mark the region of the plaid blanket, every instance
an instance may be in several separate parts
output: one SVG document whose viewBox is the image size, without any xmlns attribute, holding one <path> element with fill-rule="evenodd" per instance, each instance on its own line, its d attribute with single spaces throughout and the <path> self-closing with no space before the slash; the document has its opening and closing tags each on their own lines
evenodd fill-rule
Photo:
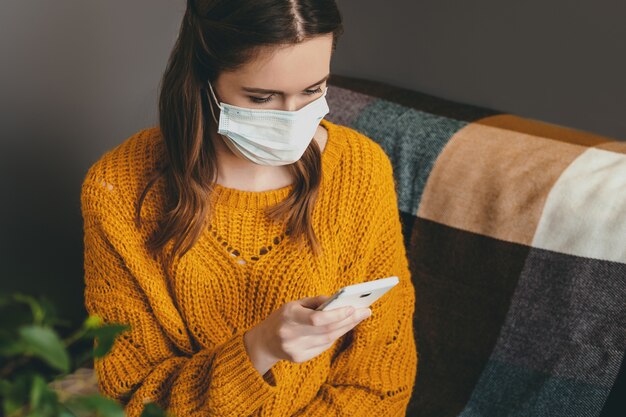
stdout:
<svg viewBox="0 0 626 417">
<path fill-rule="evenodd" d="M 624 357 L 626 341 L 626 142 L 475 106 L 457 103 L 377 82 L 335 75 L 330 79 L 328 120 L 352 127 L 380 143 L 392 161 L 397 182 L 398 202 L 416 295 L 414 324 L 420 362 L 415 387 L 407 415 L 419 417 L 556 416 L 626 416 Z"/>
</svg>

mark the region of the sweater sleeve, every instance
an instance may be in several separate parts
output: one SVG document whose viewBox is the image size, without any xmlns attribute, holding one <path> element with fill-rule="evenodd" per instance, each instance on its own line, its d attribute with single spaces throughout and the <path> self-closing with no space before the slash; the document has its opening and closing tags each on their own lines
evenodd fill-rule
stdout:
<svg viewBox="0 0 626 417">
<path fill-rule="evenodd" d="M 127 324 L 132 327 L 118 336 L 108 354 L 93 361 L 100 392 L 124 405 L 128 417 L 139 417 L 146 402 L 153 402 L 177 416 L 246 416 L 252 414 L 278 390 L 270 371 L 263 376 L 254 368 L 243 343 L 243 332 L 239 332 L 220 344 L 202 349 L 192 354 L 182 353 L 163 330 L 163 324 L 154 316 L 163 300 L 149 296 L 136 279 L 136 271 L 155 270 L 145 266 L 155 259 L 136 256 L 132 240 L 127 237 L 133 230 L 120 226 L 121 210 L 103 180 L 102 184 L 85 182 L 81 194 L 81 203 L 84 226 L 84 276 L 85 286 L 84 299 L 87 312 L 101 317 L 105 323 L 113 322 Z"/>
<path fill-rule="evenodd" d="M 382 166 L 367 201 L 372 201 L 361 230 L 368 230 L 361 235 L 361 241 L 352 247 L 366 246 L 360 261 L 366 264 L 366 275 L 363 282 L 394 275 L 399 277 L 399 283 L 371 306 L 372 315 L 346 334 L 346 346 L 342 347 L 332 363 L 329 376 L 313 400 L 293 416 L 404 416 L 411 396 L 417 371 L 417 353 L 413 327 L 413 319 L 415 296 L 404 245 L 391 162 L 383 152 Z"/>
</svg>

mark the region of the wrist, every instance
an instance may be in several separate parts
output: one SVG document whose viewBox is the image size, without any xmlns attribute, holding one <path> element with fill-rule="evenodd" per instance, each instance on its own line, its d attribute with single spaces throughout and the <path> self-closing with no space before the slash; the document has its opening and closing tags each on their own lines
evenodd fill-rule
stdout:
<svg viewBox="0 0 626 417">
<path fill-rule="evenodd" d="M 257 371 L 263 376 L 274 364 L 278 362 L 278 359 L 274 358 L 267 350 L 255 327 L 253 327 L 245 332 L 243 337 L 246 350 L 251 361 Z"/>
</svg>

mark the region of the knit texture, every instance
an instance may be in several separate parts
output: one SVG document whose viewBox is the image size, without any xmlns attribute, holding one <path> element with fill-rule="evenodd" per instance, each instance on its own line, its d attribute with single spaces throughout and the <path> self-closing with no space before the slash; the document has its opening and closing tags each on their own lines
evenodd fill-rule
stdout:
<svg viewBox="0 0 626 417">
<path fill-rule="evenodd" d="M 322 183 L 313 214 L 313 227 L 324 251 L 317 259 L 308 246 L 301 247 L 291 240 L 283 223 L 270 220 L 264 209 L 288 197 L 294 186 L 259 192 L 239 190 L 218 185 L 211 196 L 212 212 L 198 242 L 167 271 L 161 255 L 152 258 L 144 244 L 163 215 L 164 181 L 158 180 L 146 197 L 141 212 L 142 226 L 138 228 L 133 219 L 138 199 L 152 171 L 163 162 L 165 145 L 157 127 L 141 130 L 104 154 L 88 171 L 82 185 L 81 201 L 84 229 L 85 305 L 88 313 L 100 316 L 105 322 L 127 323 L 132 327 L 117 338 L 109 354 L 93 362 L 101 393 L 123 403 L 128 417 L 139 417 L 145 403 L 151 401 L 179 416 L 404 416 L 416 377 L 418 358 L 412 324 L 415 296 L 404 246 L 392 165 L 380 144 L 348 127 L 324 120 L 320 122 L 328 131 L 328 140 L 322 154 Z M 281 360 L 263 376 L 254 368 L 243 343 L 243 334 L 286 302 L 320 294 L 330 295 L 343 286 L 394 275 L 398 276 L 400 283 L 371 306 L 372 315 L 336 341 L 331 348 L 309 361 L 298 363 Z"/>
</svg>

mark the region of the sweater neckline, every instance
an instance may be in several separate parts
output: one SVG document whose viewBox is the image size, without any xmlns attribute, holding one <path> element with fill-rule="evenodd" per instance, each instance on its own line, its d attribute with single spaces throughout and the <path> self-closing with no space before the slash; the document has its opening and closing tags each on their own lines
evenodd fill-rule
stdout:
<svg viewBox="0 0 626 417">
<path fill-rule="evenodd" d="M 263 208 L 274 205 L 285 199 L 294 187 L 294 183 L 288 185 L 280 188 L 262 191 L 249 191 L 226 187 L 215 182 L 211 195 L 213 204 L 220 206 L 226 206 L 238 208 L 251 209 Z M 333 170 L 340 158 L 343 145 L 338 134 L 338 130 L 339 126 L 325 119 L 321 119 L 320 124 L 327 129 L 327 141 L 321 155 L 322 173 L 322 186 L 326 179 L 330 178 Z"/>
</svg>

